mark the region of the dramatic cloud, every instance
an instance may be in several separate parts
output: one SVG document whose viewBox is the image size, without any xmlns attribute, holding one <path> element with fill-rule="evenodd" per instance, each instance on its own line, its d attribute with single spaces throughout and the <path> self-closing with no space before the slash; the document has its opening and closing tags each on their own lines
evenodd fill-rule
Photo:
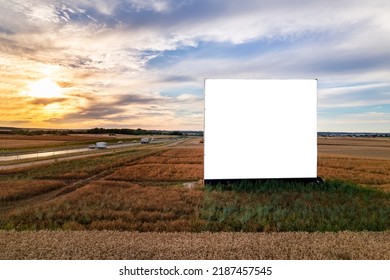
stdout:
<svg viewBox="0 0 390 280">
<path fill-rule="evenodd" d="M 386 106 L 390 104 L 390 47 L 388 38 L 389 26 L 388 14 L 389 2 L 385 0 L 341 0 L 336 2 L 300 0 L 248 0 L 244 1 L 226 0 L 111 0 L 82 0 L 78 1 L 58 0 L 0 0 L 0 74 L 3 78 L 0 82 L 0 96 L 9 103 L 1 106 L 2 125 L 20 124 L 31 127 L 88 127 L 92 126 L 125 127 L 131 126 L 172 129 L 203 129 L 203 78 L 317 78 L 319 82 L 319 130 L 367 130 L 368 123 L 380 130 L 389 130 L 385 126 L 389 116 L 371 106 Z M 63 97 L 44 99 L 23 94 L 33 83 L 43 79 L 52 79 L 63 91 Z M 366 119 L 372 120 L 359 129 L 358 119 L 363 124 Z M 351 108 L 360 112 L 352 117 Z M 334 108 L 345 111 L 346 118 L 341 111 L 334 112 Z"/>
<path fill-rule="evenodd" d="M 34 98 L 30 103 L 30 104 L 39 105 L 45 105 L 45 106 L 50 104 L 57 103 L 62 103 L 68 100 L 67 98 Z"/>
</svg>

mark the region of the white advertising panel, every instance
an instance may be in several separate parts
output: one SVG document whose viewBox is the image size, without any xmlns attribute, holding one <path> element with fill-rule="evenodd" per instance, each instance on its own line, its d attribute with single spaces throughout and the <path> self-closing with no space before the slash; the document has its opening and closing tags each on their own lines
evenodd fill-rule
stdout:
<svg viewBox="0 0 390 280">
<path fill-rule="evenodd" d="M 255 179 L 302 178 L 317 178 L 317 80 L 313 79 L 301 80 L 279 80 L 275 79 L 265 80 L 235 79 L 205 79 L 205 108 L 204 147 L 205 151 L 204 162 L 204 180 Z"/>
</svg>

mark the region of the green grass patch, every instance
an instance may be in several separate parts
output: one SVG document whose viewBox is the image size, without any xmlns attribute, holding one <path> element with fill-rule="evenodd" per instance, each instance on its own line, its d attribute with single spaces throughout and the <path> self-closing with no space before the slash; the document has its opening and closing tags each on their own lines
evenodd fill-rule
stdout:
<svg viewBox="0 0 390 280">
<path fill-rule="evenodd" d="M 380 231 L 390 229 L 390 194 L 376 190 L 340 181 L 334 180 L 319 184 L 290 183 L 274 181 L 257 182 L 244 181 L 226 186 L 218 185 L 214 187 L 206 186 L 205 198 L 201 212 L 201 218 L 207 221 L 204 229 L 212 231 L 319 231 L 340 231 L 344 230 L 359 231 L 365 230 L 372 231 Z"/>
</svg>

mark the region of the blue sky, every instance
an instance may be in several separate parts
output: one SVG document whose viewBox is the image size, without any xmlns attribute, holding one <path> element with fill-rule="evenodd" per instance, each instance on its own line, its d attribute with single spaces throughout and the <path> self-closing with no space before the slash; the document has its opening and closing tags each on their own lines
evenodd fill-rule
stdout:
<svg viewBox="0 0 390 280">
<path fill-rule="evenodd" d="M 0 126 L 45 127 L 50 128 L 139 127 L 153 129 L 190 129 L 201 130 L 203 126 L 203 78 L 314 78 L 318 79 L 318 131 L 349 131 L 390 132 L 390 5 L 388 0 L 342 0 L 338 1 L 280 0 L 224 0 L 81 0 L 77 1 L 59 0 L 0 0 L 0 94 L 3 101 L 0 109 Z"/>
</svg>

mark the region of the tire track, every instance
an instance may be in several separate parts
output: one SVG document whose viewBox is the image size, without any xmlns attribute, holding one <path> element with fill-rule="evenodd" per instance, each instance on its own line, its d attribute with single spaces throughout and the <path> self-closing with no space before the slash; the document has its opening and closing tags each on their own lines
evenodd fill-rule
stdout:
<svg viewBox="0 0 390 280">
<path fill-rule="evenodd" d="M 15 209 L 22 209 L 28 207 L 35 206 L 41 203 L 43 203 L 70 193 L 87 185 L 93 181 L 103 179 L 113 173 L 119 168 L 123 166 L 127 166 L 136 164 L 140 161 L 147 157 L 154 156 L 158 155 L 166 151 L 166 149 L 159 149 L 158 151 L 152 150 L 146 155 L 141 155 L 125 163 L 121 162 L 111 167 L 107 170 L 102 171 L 89 177 L 74 181 L 73 179 L 67 186 L 57 189 L 49 191 L 44 193 L 38 194 L 28 198 L 13 201 L 0 204 L 0 218 L 4 216 Z"/>
</svg>

